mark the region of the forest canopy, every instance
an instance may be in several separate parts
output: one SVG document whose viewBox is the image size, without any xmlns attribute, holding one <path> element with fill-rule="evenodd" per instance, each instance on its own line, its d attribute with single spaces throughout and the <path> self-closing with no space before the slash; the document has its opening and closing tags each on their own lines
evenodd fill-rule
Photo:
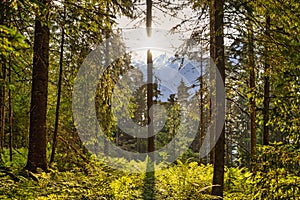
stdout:
<svg viewBox="0 0 300 200">
<path fill-rule="evenodd" d="M 0 194 L 0 199 L 300 199 L 300 0 L 249 0 L 201 0 L 164 1 L 158 0 L 135 1 L 125 0 L 34 0 L 1 0 L 0 5 Z"/>
</svg>

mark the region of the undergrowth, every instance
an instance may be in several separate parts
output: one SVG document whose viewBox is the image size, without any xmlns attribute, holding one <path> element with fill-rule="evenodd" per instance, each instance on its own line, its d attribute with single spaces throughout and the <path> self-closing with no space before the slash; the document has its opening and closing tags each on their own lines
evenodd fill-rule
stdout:
<svg viewBox="0 0 300 200">
<path fill-rule="evenodd" d="M 32 174 L 24 170 L 21 164 L 25 161 L 21 156 L 15 159 L 19 164 L 8 162 L 6 154 L 1 158 L 7 163 L 2 163 L 0 167 L 0 199 L 94 199 L 113 199 L 117 200 L 130 199 L 167 199 L 171 200 L 180 199 L 218 199 L 218 197 L 211 196 L 213 169 L 212 165 L 205 165 L 192 161 L 187 160 L 182 163 L 179 159 L 177 162 L 152 173 L 127 173 L 114 169 L 91 157 L 87 163 L 82 163 L 80 167 L 74 167 L 70 170 L 61 171 L 56 165 L 53 165 L 49 172 L 41 172 L 36 174 Z M 278 144 L 272 146 L 259 148 L 260 155 L 257 159 L 257 166 L 254 172 L 250 172 L 247 168 L 225 168 L 224 199 L 231 200 L 268 199 L 273 200 L 300 199 L 300 194 L 299 185 L 300 181 L 299 172 L 299 160 L 294 158 L 299 158 L 299 151 L 292 148 Z"/>
</svg>

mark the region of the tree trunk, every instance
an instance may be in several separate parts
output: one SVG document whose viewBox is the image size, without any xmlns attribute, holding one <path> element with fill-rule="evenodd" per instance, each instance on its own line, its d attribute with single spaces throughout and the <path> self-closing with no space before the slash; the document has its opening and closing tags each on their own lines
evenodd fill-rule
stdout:
<svg viewBox="0 0 300 200">
<path fill-rule="evenodd" d="M 64 35 L 65 37 L 64 27 L 62 27 L 61 45 L 60 52 L 59 71 L 58 90 L 57 94 L 56 113 L 54 130 L 53 139 L 51 156 L 50 160 L 50 164 L 54 162 L 55 152 L 56 148 L 58 131 L 59 121 L 60 102 L 61 96 L 62 79 L 63 69 L 63 62 L 64 44 Z M 65 16 L 65 12 L 64 10 L 64 14 Z"/>
<path fill-rule="evenodd" d="M 150 120 L 153 120 L 153 110 L 150 109 L 153 104 L 153 88 L 152 79 L 153 75 L 152 68 L 152 55 L 150 51 L 151 50 L 148 50 L 147 55 L 147 106 L 148 132 L 148 153 L 152 152 L 155 150 L 154 143 L 154 131 L 153 122 Z M 150 158 L 152 159 L 154 158 Z M 154 160 L 150 160 L 152 161 Z"/>
<path fill-rule="evenodd" d="M 4 135 L 5 117 L 5 112 L 2 111 L 5 111 L 5 98 L 3 95 L 3 94 L 5 90 L 5 81 L 4 70 L 6 67 L 5 62 L 6 64 L 6 61 L 4 57 L 1 57 L 1 63 L 2 71 L 0 71 L 0 78 L 3 79 L 3 86 L 0 87 L 0 124 L 1 122 L 0 129 L 0 152 L 1 154 L 4 147 Z M 1 25 L 5 25 L 5 21 L 7 18 L 7 6 L 5 1 L 0 1 L 0 23 Z M 1 155 L 0 158 L 1 160 Z"/>
<path fill-rule="evenodd" d="M 210 138 L 210 148 L 211 150 L 209 154 L 209 164 L 214 165 L 215 155 L 215 147 L 213 147 L 214 143 L 213 144 L 214 138 Z M 212 102 L 210 98 L 209 111 L 209 119 L 212 120 L 212 104 L 211 106 Z M 211 52 L 210 54 L 212 55 L 213 50 L 214 49 L 210 48 L 210 52 Z M 212 44 L 212 40 L 211 38 L 210 44 Z M 214 137 L 214 135 L 210 135 L 210 137 Z"/>
<path fill-rule="evenodd" d="M 153 120 L 153 111 L 151 110 L 150 109 L 153 104 L 153 71 L 152 54 L 150 50 L 150 48 L 147 53 L 147 111 L 148 131 L 148 153 L 152 152 L 155 150 L 154 143 L 154 137 L 153 122 L 150 120 Z M 151 37 L 152 17 L 152 0 L 147 0 L 146 4 L 147 4 L 146 20 L 147 36 Z M 153 158 L 151 158 L 151 163 L 153 160 Z"/>
<path fill-rule="evenodd" d="M 12 146 L 13 138 L 12 140 L 13 136 L 13 119 L 12 102 L 12 92 L 10 88 L 9 89 L 8 95 L 9 101 L 9 106 L 8 110 L 9 114 L 9 146 L 10 158 L 10 162 L 12 162 L 13 158 L 13 144 Z M 9 59 L 9 69 L 8 74 L 9 82 L 11 85 L 11 63 Z"/>
<path fill-rule="evenodd" d="M 250 128 L 250 141 L 251 165 L 252 171 L 253 169 L 255 164 L 256 150 L 256 110 L 255 91 L 255 71 L 254 52 L 254 43 L 253 26 L 249 18 L 248 31 L 248 40 L 249 44 L 248 55 L 248 63 L 249 67 L 248 67 L 250 74 L 250 94 L 251 92 L 250 101 L 250 119 L 251 123 Z"/>
<path fill-rule="evenodd" d="M 204 91 L 203 70 L 203 65 L 202 61 L 203 57 L 202 55 L 202 51 L 201 49 L 200 68 L 200 146 L 198 150 L 200 151 L 200 149 L 203 144 L 204 138 L 205 138 L 204 125 L 204 93 L 203 89 Z M 204 164 L 204 158 L 202 158 L 201 157 L 200 162 Z"/>
<path fill-rule="evenodd" d="M 143 199 L 156 199 L 155 194 L 155 182 L 154 159 L 154 154 L 150 154 L 150 153 L 155 151 L 155 142 L 154 144 L 155 139 L 153 121 L 153 110 L 149 108 L 151 108 L 153 104 L 153 91 L 154 87 L 153 80 L 153 65 L 152 54 L 150 50 L 151 49 L 148 49 L 147 54 L 147 121 L 148 125 L 147 152 L 149 156 L 147 163 L 147 167 L 146 174 L 144 180 Z M 147 7 L 146 16 L 146 21 L 147 37 L 151 37 L 152 29 L 152 0 L 147 0 L 146 3 Z"/>
<path fill-rule="evenodd" d="M 3 149 L 5 144 L 5 126 L 6 110 L 5 104 L 6 98 L 6 66 L 5 64 L 2 64 L 2 73 L 3 83 L 4 81 L 2 88 L 1 93 L 2 91 L 1 100 L 1 132 L 1 149 Z"/>
<path fill-rule="evenodd" d="M 264 76 L 264 95 L 263 106 L 264 104 L 263 111 L 263 137 L 262 139 L 263 145 L 268 145 L 269 143 L 269 128 L 268 124 L 269 120 L 269 109 L 270 97 L 269 99 L 270 93 L 270 81 L 269 83 L 270 66 L 268 52 L 269 51 L 268 44 L 265 44 L 265 57 Z M 267 15 L 266 20 L 266 35 L 268 39 L 270 36 L 270 16 Z"/>
<path fill-rule="evenodd" d="M 210 7 L 210 28 L 211 40 L 210 49 L 211 57 L 215 63 L 221 75 L 222 79 L 222 84 L 225 84 L 225 70 L 224 51 L 223 22 L 224 13 L 223 12 L 224 0 L 211 0 Z M 213 181 L 212 195 L 217 195 L 215 196 L 223 197 L 224 180 L 225 143 L 225 127 L 223 126 L 220 136 L 215 146 L 214 164 Z M 217 89 L 216 98 L 218 99 L 219 94 Z"/>
<path fill-rule="evenodd" d="M 48 25 L 37 16 L 35 22 L 34 45 L 33 61 L 32 84 L 31 100 L 30 121 L 29 147 L 27 164 L 25 168 L 35 173 L 38 167 L 44 170 L 47 170 L 47 160 L 46 151 L 47 143 L 46 132 L 47 134 L 46 127 L 47 99 L 48 89 L 48 77 L 49 55 L 49 30 Z M 47 3 L 47 1 L 41 1 L 41 3 Z"/>
</svg>

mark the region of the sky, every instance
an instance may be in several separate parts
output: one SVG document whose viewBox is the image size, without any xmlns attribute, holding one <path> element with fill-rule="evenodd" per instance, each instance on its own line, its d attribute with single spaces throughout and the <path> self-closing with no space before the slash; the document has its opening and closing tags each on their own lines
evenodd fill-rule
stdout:
<svg viewBox="0 0 300 200">
<path fill-rule="evenodd" d="M 152 6 L 152 16 L 153 18 L 152 27 L 162 29 L 169 30 L 173 27 L 181 22 L 182 20 L 187 18 L 191 16 L 193 12 L 191 8 L 187 8 L 181 11 L 178 11 L 177 15 L 179 15 L 177 17 L 173 17 L 168 14 L 167 14 L 156 8 L 156 6 Z M 134 20 L 128 18 L 124 16 L 119 16 L 117 20 L 118 24 L 119 22 L 118 28 L 125 29 L 123 30 L 129 29 L 136 28 L 134 27 L 145 28 L 146 26 L 145 21 L 142 21 L 143 18 L 145 18 L 145 14 Z M 143 6 L 138 6 L 137 10 L 140 12 L 146 10 L 146 5 L 141 5 Z M 180 0 L 173 0 L 174 4 L 180 2 Z"/>
<path fill-rule="evenodd" d="M 191 8 L 187 8 L 182 11 L 177 11 L 178 18 L 173 17 L 168 14 L 164 13 L 155 6 L 159 5 L 154 5 L 152 9 L 152 14 L 153 20 L 152 25 L 153 29 L 157 29 L 157 34 L 155 34 L 150 39 L 146 37 L 145 33 L 142 33 L 146 26 L 145 23 L 145 14 L 139 15 L 141 16 L 134 20 L 128 18 L 124 16 L 118 16 L 117 21 L 118 23 L 117 28 L 122 30 L 125 36 L 128 42 L 128 36 L 130 37 L 129 41 L 133 41 L 135 40 L 138 45 L 133 45 L 136 47 L 139 45 L 145 47 L 145 43 L 152 44 L 156 43 L 152 49 L 153 59 L 163 54 L 175 55 L 176 52 L 179 46 L 183 44 L 186 38 L 188 38 L 190 33 L 177 32 L 172 34 L 167 34 L 172 28 L 178 24 L 184 19 L 191 16 L 192 12 Z M 134 52 L 134 56 L 138 57 L 137 59 L 146 61 L 146 50 L 145 52 L 140 49 Z M 146 5 L 139 5 L 136 10 L 141 13 L 141 12 L 146 10 Z M 182 2 L 182 0 L 174 0 L 173 3 L 178 3 Z M 135 29 L 140 27 L 140 30 L 136 32 Z M 126 42 L 126 45 L 133 46 Z M 146 2 L 145 0 L 141 2 Z"/>
</svg>

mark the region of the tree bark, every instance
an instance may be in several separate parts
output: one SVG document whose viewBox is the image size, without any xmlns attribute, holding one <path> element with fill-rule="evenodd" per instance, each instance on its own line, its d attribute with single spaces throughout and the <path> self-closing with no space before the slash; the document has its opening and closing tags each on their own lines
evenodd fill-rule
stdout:
<svg viewBox="0 0 300 200">
<path fill-rule="evenodd" d="M 155 150 L 154 143 L 154 131 L 153 122 L 150 120 L 153 120 L 153 110 L 150 109 L 153 104 L 153 88 L 152 79 L 153 75 L 152 62 L 152 55 L 150 50 L 148 50 L 147 55 L 147 106 L 148 132 L 148 153 L 152 152 Z M 153 158 L 151 158 L 151 161 L 153 161 Z"/>
<path fill-rule="evenodd" d="M 201 49 L 200 68 L 200 146 L 198 150 L 199 152 L 200 150 L 200 149 L 203 144 L 204 138 L 205 138 L 204 125 L 204 93 L 203 89 L 204 91 L 203 70 L 203 62 L 202 64 L 203 54 Z M 200 162 L 204 164 L 204 158 L 202 158 L 201 157 Z"/>
<path fill-rule="evenodd" d="M 254 51 L 254 43 L 253 26 L 250 20 L 252 19 L 247 19 L 249 20 L 248 25 L 248 40 L 249 44 L 248 55 L 248 60 L 250 79 L 250 94 L 251 92 L 250 101 L 250 139 L 251 167 L 253 171 L 253 169 L 255 165 L 256 149 L 256 111 L 255 90 L 255 72 Z"/>
<path fill-rule="evenodd" d="M 154 131 L 153 122 L 150 120 L 153 120 L 153 111 L 151 110 L 150 109 L 153 104 L 153 71 L 152 54 L 150 50 L 150 48 L 147 52 L 147 111 L 148 131 L 148 153 L 152 152 L 155 150 L 154 143 Z M 151 38 L 152 18 L 152 0 L 147 0 L 146 4 L 147 4 L 146 20 L 147 36 Z M 151 163 L 153 160 L 153 158 L 151 158 Z"/>
<path fill-rule="evenodd" d="M 268 145 L 269 143 L 269 128 L 268 124 L 269 120 L 269 111 L 270 97 L 269 99 L 270 93 L 270 80 L 269 82 L 270 66 L 268 52 L 269 51 L 268 44 L 265 44 L 265 57 L 264 76 L 264 88 L 263 113 L 263 137 L 262 139 L 263 145 Z M 270 16 L 267 15 L 266 20 L 266 37 L 269 38 L 270 36 Z"/>
<path fill-rule="evenodd" d="M 63 63 L 64 45 L 64 38 L 65 34 L 64 27 L 62 27 L 61 44 L 60 52 L 59 71 L 58 89 L 57 94 L 56 113 L 54 130 L 53 139 L 51 156 L 50 160 L 50 164 L 54 162 L 55 153 L 56 149 L 57 140 L 59 121 L 60 102 L 61 96 L 62 79 L 63 71 Z M 64 10 L 64 14 L 65 16 L 65 12 Z"/>
<path fill-rule="evenodd" d="M 10 162 L 12 162 L 13 158 L 13 118 L 12 101 L 12 92 L 10 88 L 9 89 L 8 95 L 9 101 L 9 105 L 8 109 L 9 115 L 9 146 L 10 158 Z M 11 79 L 11 63 L 9 59 L 9 69 L 8 74 L 9 82 L 11 85 L 12 80 Z"/>
<path fill-rule="evenodd" d="M 35 173 L 38 167 L 44 170 L 48 170 L 46 153 L 47 141 L 46 121 L 47 107 L 48 83 L 48 77 L 49 55 L 49 28 L 45 20 L 41 20 L 37 15 L 35 22 L 34 45 L 33 61 L 32 82 L 31 102 L 30 119 L 29 147 L 27 164 L 25 168 Z M 48 2 L 44 0 L 40 2 L 45 5 Z"/>
<path fill-rule="evenodd" d="M 211 40 L 210 49 L 211 57 L 215 63 L 220 74 L 222 78 L 222 84 L 225 84 L 225 73 L 224 50 L 224 44 L 223 29 L 224 21 L 223 23 L 224 14 L 223 12 L 224 0 L 211 0 L 210 5 L 210 34 Z M 223 125 L 223 127 L 220 136 L 215 146 L 214 164 L 213 181 L 212 195 L 223 197 L 224 179 L 225 143 L 225 129 Z M 218 89 L 217 91 L 216 95 L 218 99 L 218 96 Z"/>
<path fill-rule="evenodd" d="M 5 104 L 6 100 L 6 74 L 6 65 L 4 64 L 2 64 L 2 74 L 3 82 L 4 82 L 2 87 L 1 94 L 1 126 L 1 149 L 3 149 L 5 144 L 5 126 L 6 110 Z"/>
</svg>

